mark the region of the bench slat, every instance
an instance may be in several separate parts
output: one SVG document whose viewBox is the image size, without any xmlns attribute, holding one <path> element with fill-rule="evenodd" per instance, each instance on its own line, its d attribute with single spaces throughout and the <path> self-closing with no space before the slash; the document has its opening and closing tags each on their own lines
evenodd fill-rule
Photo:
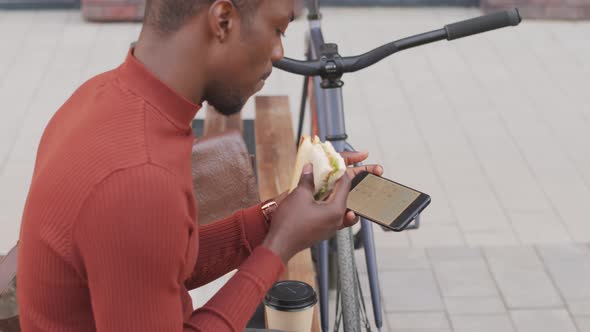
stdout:
<svg viewBox="0 0 590 332">
<path fill-rule="evenodd" d="M 255 132 L 256 142 L 257 170 L 260 196 L 263 201 L 277 196 L 288 189 L 295 162 L 296 150 L 288 98 L 284 96 L 259 96 L 255 98 L 256 108 Z M 311 251 L 307 249 L 299 253 L 289 261 L 286 272 L 281 279 L 298 280 L 308 283 L 317 290 L 315 279 L 315 273 L 311 256 Z M 319 323 L 318 307 L 316 304 L 312 328 L 312 332 L 320 332 Z"/>
</svg>

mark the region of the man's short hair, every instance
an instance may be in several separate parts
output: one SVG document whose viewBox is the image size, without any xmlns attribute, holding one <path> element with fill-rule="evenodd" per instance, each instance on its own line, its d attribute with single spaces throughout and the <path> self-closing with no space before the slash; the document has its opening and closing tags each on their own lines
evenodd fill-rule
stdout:
<svg viewBox="0 0 590 332">
<path fill-rule="evenodd" d="M 207 8 L 217 0 L 147 0 L 144 23 L 155 28 L 162 33 L 167 33 L 176 31 L 191 17 L 196 14 L 201 10 Z M 244 21 L 248 22 L 248 17 L 253 14 L 261 0 L 230 0 L 241 13 Z"/>
</svg>

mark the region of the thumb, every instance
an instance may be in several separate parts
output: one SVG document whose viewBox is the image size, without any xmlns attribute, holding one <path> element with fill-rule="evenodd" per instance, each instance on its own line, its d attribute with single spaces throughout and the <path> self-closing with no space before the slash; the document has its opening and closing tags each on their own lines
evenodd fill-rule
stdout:
<svg viewBox="0 0 590 332">
<path fill-rule="evenodd" d="M 349 176 L 345 173 L 335 184 L 333 191 L 331 195 L 328 200 L 332 202 L 338 202 L 345 205 L 347 200 L 348 195 L 351 187 L 351 180 Z"/>
<path fill-rule="evenodd" d="M 307 163 L 303 168 L 303 169 L 298 186 L 305 189 L 313 194 L 315 190 L 313 174 L 313 167 L 311 163 Z"/>
</svg>

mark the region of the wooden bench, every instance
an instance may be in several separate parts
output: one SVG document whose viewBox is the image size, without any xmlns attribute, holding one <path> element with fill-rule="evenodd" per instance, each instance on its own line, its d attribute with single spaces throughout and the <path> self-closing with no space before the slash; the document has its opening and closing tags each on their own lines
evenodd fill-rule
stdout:
<svg viewBox="0 0 590 332">
<path fill-rule="evenodd" d="M 296 148 L 289 104 L 288 97 L 284 96 L 270 97 L 260 96 L 255 99 L 256 109 L 255 124 L 257 170 L 260 195 L 263 201 L 269 198 L 275 197 L 281 193 L 288 190 L 295 162 Z M 311 256 L 311 251 L 307 249 L 299 253 L 289 261 L 286 272 L 281 279 L 298 280 L 308 283 L 317 290 L 314 267 Z M 316 304 L 312 326 L 312 332 L 320 331 L 319 309 Z"/>
<path fill-rule="evenodd" d="M 260 198 L 262 201 L 275 197 L 288 190 L 295 160 L 296 148 L 289 104 L 288 97 L 284 96 L 257 96 L 255 100 L 255 116 L 254 125 L 256 168 Z M 309 248 L 301 252 L 291 259 L 287 266 L 287 270 L 281 278 L 283 280 L 298 280 L 308 283 L 317 290 L 315 276 L 315 272 Z M 207 109 L 203 132 L 204 136 L 221 133 L 226 130 L 243 130 L 241 115 L 237 114 L 229 117 L 223 116 L 212 108 Z M 320 323 L 318 306 L 315 308 L 312 331 L 320 332 Z"/>
</svg>

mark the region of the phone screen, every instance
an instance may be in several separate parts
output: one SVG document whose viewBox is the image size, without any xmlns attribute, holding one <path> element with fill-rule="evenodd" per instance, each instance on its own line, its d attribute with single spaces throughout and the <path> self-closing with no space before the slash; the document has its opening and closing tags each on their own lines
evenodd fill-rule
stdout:
<svg viewBox="0 0 590 332">
<path fill-rule="evenodd" d="M 373 221 L 388 227 L 409 208 L 416 201 L 421 197 L 421 192 L 409 188 L 384 178 L 368 173 L 361 181 L 356 184 L 349 194 L 347 204 L 347 208 Z"/>
</svg>

